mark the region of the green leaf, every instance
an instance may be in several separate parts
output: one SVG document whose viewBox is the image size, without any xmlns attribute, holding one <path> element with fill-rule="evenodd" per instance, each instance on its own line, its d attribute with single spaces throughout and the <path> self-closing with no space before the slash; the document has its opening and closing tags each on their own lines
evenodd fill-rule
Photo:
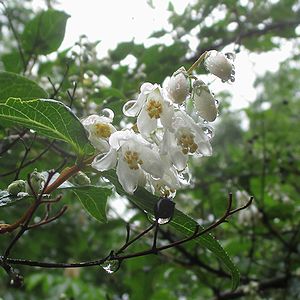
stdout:
<svg viewBox="0 0 300 300">
<path fill-rule="evenodd" d="M 19 52 L 15 51 L 16 52 L 13 52 L 2 55 L 2 61 L 4 65 L 6 71 L 10 72 L 19 73 L 21 72 L 24 66 Z"/>
<path fill-rule="evenodd" d="M 27 53 L 38 54 L 48 54 L 53 52 L 57 50 L 61 44 L 64 38 L 67 19 L 70 16 L 63 12 L 50 9 L 51 10 L 44 11 L 40 13 L 27 23 L 21 36 L 21 39 L 23 47 Z"/>
<path fill-rule="evenodd" d="M 232 290 L 236 289 L 239 283 L 239 272 L 237 268 L 232 261 L 228 255 L 219 243 L 210 233 L 208 233 L 201 236 L 194 240 L 202 246 L 207 248 L 219 258 L 224 264 L 230 272 L 232 277 Z M 103 174 L 109 181 L 114 184 L 117 192 L 121 195 L 126 195 L 126 197 L 141 209 L 146 211 L 154 216 L 153 208 L 158 199 L 150 193 L 144 189 L 139 189 L 132 195 L 125 193 L 117 179 L 116 175 L 114 171 L 103 172 Z M 174 217 L 170 223 L 170 225 L 185 236 L 188 237 L 194 233 L 196 225 L 200 225 L 190 217 L 186 215 L 179 210 L 175 209 Z M 201 226 L 202 230 L 204 228 Z"/>
<path fill-rule="evenodd" d="M 97 220 L 102 223 L 107 223 L 106 210 L 107 198 L 112 194 L 112 190 L 108 188 L 99 187 L 95 186 L 75 186 L 73 187 L 65 188 L 64 190 L 68 189 L 73 191 L 76 195 L 80 201 L 85 210 L 93 217 Z"/>
<path fill-rule="evenodd" d="M 22 200 L 24 200 L 29 198 L 32 196 L 28 196 L 30 195 L 24 193 L 20 193 L 16 196 L 11 195 L 5 190 L 0 191 L 0 208 L 5 206 L 9 206 L 13 205 Z"/>
<path fill-rule="evenodd" d="M 78 155 L 91 154 L 95 151 L 89 142 L 84 128 L 80 121 L 73 113 L 70 109 L 61 102 L 49 99 L 39 99 L 23 101 L 23 100 L 15 98 L 10 98 L 4 103 L 0 103 L 0 119 L 12 122 L 34 130 L 39 133 L 51 138 L 64 141 L 71 145 Z"/>
<path fill-rule="evenodd" d="M 21 98 L 25 100 L 37 98 L 47 98 L 48 94 L 35 82 L 17 74 L 12 73 L 8 72 L 0 72 L 0 101 L 6 101 L 9 97 Z"/>
<path fill-rule="evenodd" d="M 166 33 L 167 35 L 167 31 L 166 31 L 162 29 L 162 30 L 157 31 L 151 34 L 149 38 L 159 38 L 165 35 Z"/>
</svg>

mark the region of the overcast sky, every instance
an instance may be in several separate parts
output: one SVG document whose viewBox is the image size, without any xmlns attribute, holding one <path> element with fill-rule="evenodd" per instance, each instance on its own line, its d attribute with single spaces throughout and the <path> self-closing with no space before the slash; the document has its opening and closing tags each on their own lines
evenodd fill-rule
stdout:
<svg viewBox="0 0 300 300">
<path fill-rule="evenodd" d="M 110 49 L 114 49 L 119 42 L 134 40 L 138 43 L 150 43 L 147 39 L 151 33 L 162 28 L 169 29 L 168 20 L 169 13 L 167 10 L 169 0 L 152 0 L 155 9 L 151 7 L 147 4 L 147 0 L 75 0 L 60 0 L 57 8 L 65 11 L 72 16 L 68 21 L 65 40 L 61 48 L 65 48 L 74 44 L 81 34 L 87 35 L 90 41 L 102 40 L 99 46 L 99 55 L 102 56 Z M 289 56 L 292 45 L 285 44 L 285 51 L 274 51 L 260 55 L 256 54 L 250 54 L 244 51 L 238 54 L 235 62 L 236 68 L 236 79 L 235 83 L 229 86 L 228 84 L 221 84 L 219 80 L 215 80 L 211 87 L 217 92 L 224 89 L 229 90 L 233 93 L 232 106 L 237 109 L 247 106 L 247 104 L 255 99 L 257 92 L 253 86 L 254 80 L 257 74 L 262 74 L 267 70 L 276 71 L 280 62 Z M 191 3 L 193 0 L 171 0 L 177 12 L 182 13 L 187 3 Z M 229 46 L 225 51 L 233 50 L 233 46 Z M 41 4 L 40 0 L 35 0 L 37 6 Z"/>
</svg>

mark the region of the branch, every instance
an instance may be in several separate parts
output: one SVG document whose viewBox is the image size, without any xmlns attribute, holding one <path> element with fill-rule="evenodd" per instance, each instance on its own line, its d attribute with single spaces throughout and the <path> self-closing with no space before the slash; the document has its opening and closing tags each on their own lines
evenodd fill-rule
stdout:
<svg viewBox="0 0 300 300">
<path fill-rule="evenodd" d="M 201 47 L 198 48 L 197 53 L 202 53 L 209 50 L 214 49 L 218 50 L 223 48 L 227 45 L 236 41 L 237 40 L 241 41 L 243 39 L 266 34 L 271 31 L 274 30 L 282 31 L 292 26 L 296 26 L 300 24 L 300 23 L 299 19 L 295 20 L 277 22 L 272 24 L 266 25 L 264 29 L 257 29 L 257 28 L 249 30 L 245 32 L 240 33 L 239 37 L 234 36 L 226 39 L 224 39 L 217 43 L 213 44 L 208 47 L 201 48 Z M 198 59 L 199 55 L 200 54 L 196 54 L 196 55 L 192 57 L 187 60 L 187 63 L 192 63 Z"/>
<path fill-rule="evenodd" d="M 228 199 L 228 206 L 225 213 L 219 220 L 212 224 L 208 227 L 199 232 L 200 225 L 196 225 L 194 232 L 191 236 L 181 240 L 165 245 L 158 247 L 156 245 L 156 238 L 154 237 L 153 245 L 150 249 L 134 253 L 122 255 L 118 255 L 125 249 L 134 242 L 143 236 L 152 229 L 158 227 L 158 223 L 155 222 L 148 228 L 141 233 L 135 238 L 129 241 L 129 234 L 127 228 L 127 236 L 125 245 L 123 246 L 116 252 L 112 251 L 106 258 L 102 258 L 90 261 L 75 263 L 65 263 L 45 262 L 35 261 L 23 259 L 18 259 L 6 258 L 7 263 L 14 264 L 24 265 L 47 268 L 67 268 L 86 267 L 97 266 L 103 263 L 108 260 L 114 260 L 120 262 L 127 259 L 156 254 L 161 251 L 180 245 L 196 238 L 210 231 L 218 226 L 222 223 L 226 221 L 227 217 L 233 214 L 238 211 L 247 207 L 252 203 L 253 197 L 251 197 L 247 204 L 240 208 L 231 211 L 232 203 L 232 195 L 230 192 Z"/>
</svg>

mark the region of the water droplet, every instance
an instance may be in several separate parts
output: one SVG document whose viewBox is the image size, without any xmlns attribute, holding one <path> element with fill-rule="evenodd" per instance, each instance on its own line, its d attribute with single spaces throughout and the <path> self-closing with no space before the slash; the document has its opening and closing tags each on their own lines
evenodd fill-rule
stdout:
<svg viewBox="0 0 300 300">
<path fill-rule="evenodd" d="M 235 75 L 235 70 L 232 70 L 231 73 L 231 75 Z"/>
<path fill-rule="evenodd" d="M 191 181 L 192 176 L 188 168 L 188 166 L 184 171 L 180 172 L 179 177 L 181 184 L 185 185 L 189 185 Z"/>
<path fill-rule="evenodd" d="M 215 99 L 215 103 L 217 107 L 219 104 L 219 100 Z"/>
<path fill-rule="evenodd" d="M 110 109 L 106 108 L 102 110 L 102 115 L 110 119 L 111 120 L 113 120 L 114 116 L 114 112 Z"/>
<path fill-rule="evenodd" d="M 195 89 L 195 93 L 199 96 L 201 95 L 201 91 L 202 91 L 201 87 L 199 87 Z"/>
<path fill-rule="evenodd" d="M 225 53 L 225 55 L 227 58 L 228 59 L 233 61 L 234 59 L 235 61 L 235 53 L 229 52 L 227 53 Z"/>
<path fill-rule="evenodd" d="M 120 261 L 116 260 L 108 260 L 103 263 L 99 265 L 108 273 L 111 274 L 117 271 L 120 267 Z"/>
<path fill-rule="evenodd" d="M 166 224 L 172 219 L 170 218 L 160 218 L 156 221 L 159 222 L 157 223 L 161 225 Z"/>
<path fill-rule="evenodd" d="M 149 213 L 150 212 L 145 211 L 146 214 L 148 219 L 151 223 L 155 222 L 156 220 L 153 214 Z"/>
<path fill-rule="evenodd" d="M 204 132 L 208 137 L 210 139 L 213 137 L 214 133 L 213 129 L 209 127 L 204 127 L 203 130 Z"/>
</svg>

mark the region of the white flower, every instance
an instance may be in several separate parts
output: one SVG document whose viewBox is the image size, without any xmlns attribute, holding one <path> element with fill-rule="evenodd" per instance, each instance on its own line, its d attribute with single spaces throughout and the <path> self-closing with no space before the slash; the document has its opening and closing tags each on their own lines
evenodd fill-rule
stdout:
<svg viewBox="0 0 300 300">
<path fill-rule="evenodd" d="M 249 225 L 258 221 L 262 216 L 258 209 L 252 201 L 252 204 L 248 207 L 247 208 L 240 211 L 239 210 L 238 217 L 238 221 L 240 224 Z M 236 191 L 236 196 L 238 207 L 242 207 L 244 205 L 249 201 L 250 197 L 246 191 Z"/>
<path fill-rule="evenodd" d="M 100 153 L 104 153 L 108 151 L 109 151 L 110 146 L 109 145 L 108 140 L 112 133 L 116 132 L 116 128 L 111 124 L 113 117 L 113 112 L 109 110 L 111 112 L 111 116 L 109 117 L 95 115 L 91 115 L 86 118 L 82 121 L 83 126 L 86 128 L 89 134 L 88 138 L 92 144 Z"/>
<path fill-rule="evenodd" d="M 212 50 L 207 52 L 205 59 L 204 64 L 208 71 L 223 80 L 224 82 L 229 80 L 234 81 L 234 67 L 231 61 L 228 57 L 233 58 L 233 54 L 228 54 L 227 56 L 215 50 Z"/>
<path fill-rule="evenodd" d="M 148 174 L 156 178 L 163 178 L 164 170 L 158 151 L 153 150 L 150 144 L 140 136 L 129 130 L 125 130 L 123 131 L 118 131 L 112 134 L 109 141 L 111 148 L 109 152 L 103 156 L 96 157 L 92 164 L 92 167 L 99 171 L 103 171 L 111 169 L 116 166 L 116 172 L 120 183 L 125 191 L 131 194 L 135 191 L 138 186 L 145 184 L 145 175 Z"/>
<path fill-rule="evenodd" d="M 166 130 L 164 134 L 163 139 L 161 146 L 161 155 L 169 155 L 172 162 L 177 169 L 181 171 L 185 169 L 187 164 L 188 155 L 194 154 L 198 156 L 210 156 L 212 153 L 212 149 L 209 141 L 209 137 L 203 132 L 202 127 L 183 111 L 175 111 L 175 119 L 173 123 L 174 132 Z"/>
<path fill-rule="evenodd" d="M 196 80 L 193 84 L 193 95 L 194 105 L 200 117 L 207 121 L 212 122 L 216 119 L 218 112 L 216 104 L 216 101 L 210 91 L 207 85 L 201 80 Z"/>
<path fill-rule="evenodd" d="M 150 83 L 144 83 L 141 88 L 141 92 L 138 97 L 137 101 L 130 101 L 125 104 L 123 108 L 124 114 L 128 116 L 137 116 L 137 126 L 139 131 L 143 136 L 148 137 L 152 131 L 158 127 L 158 121 L 160 120 L 161 124 L 165 127 L 170 127 L 171 125 L 174 112 L 173 106 L 163 97 L 161 89 L 158 85 L 153 85 Z"/>
<path fill-rule="evenodd" d="M 181 67 L 173 74 L 168 83 L 167 90 L 169 96 L 171 100 L 175 103 L 180 104 L 184 102 L 189 94 L 189 90 L 190 86 L 187 73 L 184 67 Z"/>
</svg>

